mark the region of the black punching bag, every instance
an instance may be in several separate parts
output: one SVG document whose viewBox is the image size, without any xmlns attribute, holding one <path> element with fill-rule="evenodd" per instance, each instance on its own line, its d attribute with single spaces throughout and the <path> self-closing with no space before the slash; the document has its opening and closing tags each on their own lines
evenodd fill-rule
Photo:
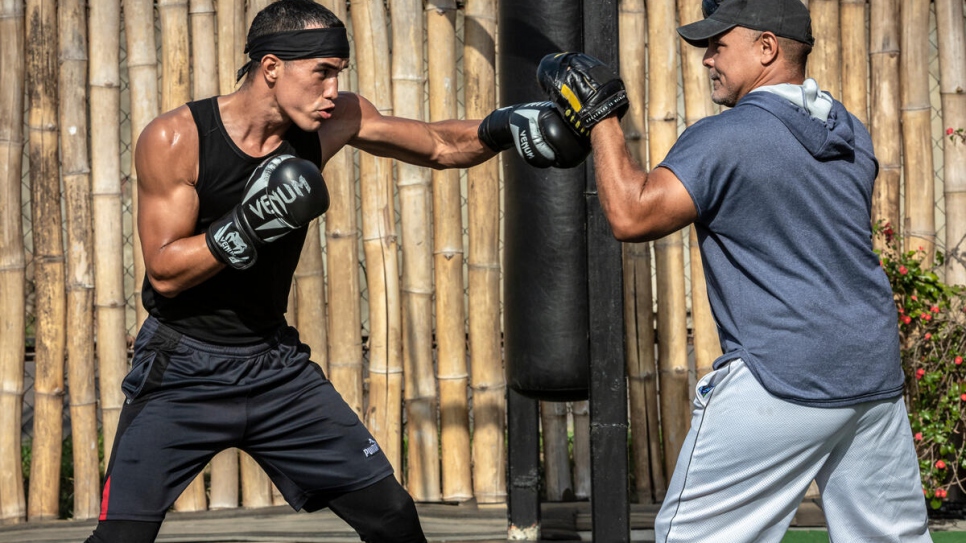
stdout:
<svg viewBox="0 0 966 543">
<path fill-rule="evenodd" d="M 589 387 L 589 335 L 585 185 L 585 169 L 531 168 L 512 151 L 503 154 L 505 189 L 505 243 L 504 308 L 506 369 L 508 386 L 522 395 L 539 400 L 566 401 L 587 399 Z M 502 106 L 548 99 L 536 82 L 536 67 L 543 56 L 552 52 L 581 50 L 581 4 L 575 0 L 531 0 L 524 2 L 501 2 L 499 21 L 500 102 Z"/>
</svg>

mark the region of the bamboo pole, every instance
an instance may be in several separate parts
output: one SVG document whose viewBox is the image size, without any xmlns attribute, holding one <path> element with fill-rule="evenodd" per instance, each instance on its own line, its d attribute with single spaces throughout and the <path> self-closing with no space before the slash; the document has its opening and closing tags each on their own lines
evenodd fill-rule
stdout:
<svg viewBox="0 0 966 543">
<path fill-rule="evenodd" d="M 97 2 L 89 6 L 89 57 L 92 219 L 94 250 L 94 299 L 96 330 L 96 350 L 100 388 L 100 400 L 105 458 L 110 458 L 124 397 L 120 387 L 128 367 L 125 315 L 123 248 L 122 229 L 118 227 L 122 220 L 122 207 L 120 153 L 120 6 L 109 2 Z M 128 48 L 128 62 L 135 62 L 137 53 Z M 133 11 L 125 9 L 126 19 L 137 20 Z M 132 119 L 134 104 L 134 81 L 132 77 Z M 129 26 L 127 36 L 133 35 Z"/>
<path fill-rule="evenodd" d="M 692 225 L 689 229 L 689 244 L 690 258 L 693 343 L 695 362 L 695 377 L 698 381 L 704 376 L 712 371 L 714 362 L 722 353 L 716 325 L 711 311 L 705 276 L 696 228 Z"/>
<path fill-rule="evenodd" d="M 0 331 L 0 412 L 5 414 L 0 420 L 0 524 L 17 523 L 25 520 L 26 510 L 21 461 L 22 403 L 24 391 L 25 332 L 25 260 L 22 219 L 22 160 L 24 144 L 23 128 L 25 72 L 24 2 L 17 0 L 2 0 L 0 4 Z"/>
<path fill-rule="evenodd" d="M 589 400 L 574 402 L 572 409 L 574 434 L 573 441 L 573 458 L 574 468 L 573 472 L 574 486 L 574 499 L 579 500 L 589 500 L 591 496 L 592 485 L 591 472 L 590 431 L 590 415 Z"/>
<path fill-rule="evenodd" d="M 366 262 L 370 325 L 369 348 L 369 402 L 365 420 L 390 462 L 396 469 L 397 478 L 401 477 L 401 414 L 402 392 L 401 313 L 399 301 L 398 262 L 393 201 L 391 161 L 361 153 L 360 158 L 360 177 L 362 196 L 362 217 L 363 245 Z M 381 113 L 391 113 L 390 71 L 387 56 L 388 44 L 385 9 L 382 0 L 352 0 L 350 9 L 353 27 L 357 29 L 370 29 L 370 32 L 354 32 L 354 38 L 358 70 L 358 84 L 360 92 L 369 98 Z"/>
<path fill-rule="evenodd" d="M 190 79 L 189 62 L 190 58 L 188 28 L 188 0 L 157 0 L 157 7 L 161 29 L 162 74 L 161 81 L 161 111 L 166 112 L 176 108 L 190 100 Z"/>
<path fill-rule="evenodd" d="M 198 99 L 218 94 L 220 88 L 215 35 L 216 23 L 214 0 L 190 0 L 188 11 L 190 20 L 191 38 L 191 53 L 190 66 L 192 74 L 192 95 L 194 99 Z"/>
<path fill-rule="evenodd" d="M 330 192 L 330 207 L 326 214 L 325 226 L 329 276 L 328 302 L 331 317 L 328 321 L 329 329 L 329 378 L 348 404 L 359 416 L 363 416 L 364 397 L 363 392 L 363 363 L 361 329 L 358 230 L 356 215 L 354 181 L 351 174 L 353 166 L 349 148 L 344 148 L 329 160 L 323 172 Z"/>
<path fill-rule="evenodd" d="M 294 276 L 295 287 L 292 292 L 296 299 L 296 319 L 301 341 L 310 347 L 313 361 L 321 367 L 324 373 L 328 374 L 328 360 L 327 349 L 323 259 L 321 249 L 320 222 L 317 218 L 310 223 L 299 261 Z"/>
<path fill-rule="evenodd" d="M 900 161 L 899 78 L 899 55 L 898 10 L 896 0 L 870 0 L 870 18 L 871 104 L 873 104 L 871 118 L 871 134 L 879 165 L 879 174 L 874 187 L 872 222 L 883 220 L 896 227 L 901 227 L 899 220 L 899 190 L 901 171 Z"/>
<path fill-rule="evenodd" d="M 189 22 L 188 0 L 158 0 L 157 5 L 161 29 L 162 74 L 161 81 L 161 112 L 168 112 L 191 100 L 189 60 L 191 56 L 188 34 Z M 207 509 L 205 488 L 203 477 L 196 477 L 174 504 L 175 511 L 198 511 Z M 213 59 L 210 57 L 201 59 L 202 72 L 211 77 Z"/>
<path fill-rule="evenodd" d="M 842 95 L 842 75 L 841 71 L 842 55 L 841 41 L 839 37 L 840 31 L 840 13 L 839 0 L 810 0 L 808 6 L 812 21 L 813 33 L 817 44 L 810 56 L 808 64 L 809 77 L 815 78 L 821 88 L 837 98 Z"/>
<path fill-rule="evenodd" d="M 848 110 L 856 116 L 864 125 L 868 126 L 869 120 L 868 108 L 869 48 L 869 37 L 866 25 L 867 7 L 867 0 L 842 0 L 840 8 L 840 35 L 842 42 L 842 64 L 841 68 L 842 88 L 842 102 Z"/>
<path fill-rule="evenodd" d="M 309 346 L 313 354 L 313 359 L 322 369 L 327 375 L 329 371 L 327 342 L 328 344 L 325 299 L 325 282 L 323 258 L 322 254 L 321 219 L 316 219 L 310 225 L 295 274 L 296 318 L 302 342 Z"/>
<path fill-rule="evenodd" d="M 124 0 L 124 15 L 131 110 L 130 114 L 131 130 L 131 140 L 135 145 L 142 130 L 159 112 L 158 64 L 154 22 L 154 2 L 147 0 Z M 137 328 L 148 317 L 141 300 L 142 281 L 145 276 L 145 269 L 139 236 L 135 227 L 133 239 L 134 296 Z M 132 221 L 136 226 L 138 211 L 137 186 L 137 171 L 131 167 L 131 191 Z M 123 317 L 124 305 L 120 305 L 121 317 Z M 110 348 L 121 348 L 113 343 Z M 123 293 L 119 299 L 124 302 Z"/>
<path fill-rule="evenodd" d="M 36 304 L 36 329 L 34 399 L 34 423 L 27 513 L 29 520 L 57 519 L 59 512 L 58 503 L 63 430 L 62 423 L 64 383 L 65 329 L 66 319 L 65 278 L 58 155 L 57 94 L 57 34 L 56 3 L 51 0 L 32 0 L 26 3 L 26 17 L 30 22 L 26 55 L 27 92 L 30 99 L 28 119 L 28 151 L 30 170 L 32 229 L 34 257 Z"/>
<path fill-rule="evenodd" d="M 273 505 L 272 484 L 269 478 L 253 458 L 241 450 L 238 455 L 241 475 L 241 484 L 242 506 L 247 509 L 252 509 L 268 507 Z"/>
<path fill-rule="evenodd" d="M 237 508 L 239 503 L 239 458 L 237 449 L 231 448 L 222 451 L 215 455 L 211 462 L 209 509 L 214 510 Z"/>
<path fill-rule="evenodd" d="M 672 472 L 689 425 L 686 301 L 684 279 L 683 236 L 680 231 L 655 241 L 658 301 L 658 338 L 660 373 L 661 426 L 664 443 L 664 458 L 667 474 Z M 648 54 L 649 76 L 648 126 L 650 163 L 656 166 L 677 139 L 677 97 L 676 78 L 666 77 L 662 67 L 672 67 L 677 65 L 678 38 L 675 32 L 675 5 L 673 0 L 647 0 L 648 18 Z"/>
<path fill-rule="evenodd" d="M 67 330 L 82 332 L 70 334 L 67 341 L 68 382 L 73 458 L 73 519 L 88 519 L 96 517 L 99 512 L 100 482 L 93 337 L 94 324 L 93 317 L 93 285 L 90 168 L 87 147 L 88 130 L 87 117 L 87 58 L 86 7 L 82 0 L 61 0 L 58 9 L 58 23 L 60 40 L 59 123 L 61 127 L 62 173 L 66 200 L 67 236 Z"/>
<path fill-rule="evenodd" d="M 902 144 L 905 188 L 904 222 L 902 231 L 906 250 L 922 249 L 924 265 L 932 265 L 936 237 L 935 218 L 935 183 L 932 157 L 931 118 L 932 111 L 929 93 L 929 30 L 930 0 L 908 0 L 902 3 L 901 14 L 901 49 L 903 53 L 900 59 Z"/>
<path fill-rule="evenodd" d="M 690 226 L 689 231 L 692 330 L 696 380 L 711 371 L 713 362 L 721 353 L 720 344 L 708 297 L 706 281 L 695 226 Z M 684 90 L 685 122 L 687 126 L 715 113 L 715 109 L 710 97 L 709 77 L 706 69 L 702 64 L 704 51 L 679 40 L 682 57 L 682 75 Z M 683 24 L 701 19 L 701 13 L 697 2 L 685 0 L 677 0 L 678 10 Z"/>
<path fill-rule="evenodd" d="M 966 30 L 962 24 L 965 8 L 960 0 L 935 0 L 936 12 L 940 75 L 940 91 L 942 111 L 942 127 L 966 129 Z M 943 141 L 943 161 L 946 228 L 946 280 L 947 284 L 966 285 L 966 140 L 947 137 Z"/>
<path fill-rule="evenodd" d="M 244 7 L 234 0 L 218 0 L 216 13 L 214 0 L 190 0 L 189 15 L 191 22 L 192 67 L 193 71 L 192 94 L 194 99 L 220 94 L 230 93 L 234 89 L 236 65 L 240 65 L 241 52 L 244 46 L 235 42 L 237 37 L 244 39 Z M 218 453 L 210 462 L 209 491 L 209 510 L 236 508 L 239 502 L 239 469 L 238 450 L 228 449 Z M 215 39 L 217 26 L 217 45 Z"/>
<path fill-rule="evenodd" d="M 405 256 L 402 262 L 403 340 L 406 409 L 407 415 L 407 489 L 416 501 L 440 501 L 441 495 L 436 390 L 433 356 L 433 287 L 431 174 L 427 169 L 398 161 L 396 165 L 401 217 L 402 251 Z M 392 69 L 394 111 L 397 115 L 421 120 L 425 118 L 424 97 L 426 81 L 423 70 L 424 56 L 424 26 L 421 0 L 394 0 L 391 5 L 393 50 Z"/>
<path fill-rule="evenodd" d="M 500 203 L 499 164 L 496 159 L 467 170 L 468 230 L 469 332 L 473 405 L 473 428 L 472 455 L 474 494 L 478 503 L 503 503 L 506 499 L 505 439 L 506 387 L 502 364 L 500 310 L 500 294 L 499 207 Z M 496 107 L 495 43 L 496 39 L 496 0 L 466 0 L 464 7 L 464 47 L 463 52 L 466 118 L 482 118 Z"/>
<path fill-rule="evenodd" d="M 465 315 L 464 303 L 462 211 L 459 171 L 455 169 L 433 171 L 433 206 L 434 268 L 436 280 L 436 300 L 437 372 L 440 395 L 440 415 L 443 474 L 443 498 L 448 501 L 466 501 L 473 497 L 471 471 L 467 389 L 468 385 Z M 456 0 L 430 0 L 426 6 L 429 54 L 430 120 L 436 121 L 454 118 L 458 115 L 457 97 Z"/>
<path fill-rule="evenodd" d="M 625 335 L 628 339 L 627 358 L 628 383 L 631 417 L 630 423 L 635 473 L 635 490 L 639 503 L 657 503 L 664 499 L 666 487 L 658 408 L 659 398 L 657 391 L 657 369 L 655 351 L 654 309 L 650 250 L 647 244 L 624 244 Z"/>
<path fill-rule="evenodd" d="M 572 480 L 568 447 L 567 424 L 567 404 L 563 402 L 554 402 L 540 401 L 542 437 L 542 446 L 544 467 L 546 500 L 551 501 L 572 501 L 574 497 L 574 486 Z"/>
<path fill-rule="evenodd" d="M 329 378 L 348 404 L 360 417 L 364 417 L 363 376 L 363 357 L 362 352 L 359 265 L 359 232 L 356 211 L 356 199 L 351 148 L 343 148 L 327 162 L 323 172 L 330 192 L 330 207 L 326 214 L 325 223 L 326 249 L 328 268 L 329 345 Z M 346 21 L 346 2 L 331 0 L 324 4 L 349 26 L 352 21 Z M 350 82 L 347 72 L 340 73 L 340 88 L 350 89 Z"/>
<path fill-rule="evenodd" d="M 654 364 L 653 298 L 651 284 L 650 243 L 624 244 L 623 270 L 625 339 L 627 348 L 625 352 L 628 378 L 629 411 L 637 498 L 640 503 L 653 503 L 655 490 L 652 484 L 652 463 L 651 458 L 652 442 L 656 442 L 659 452 L 660 442 L 656 427 L 649 429 L 648 422 L 651 416 L 657 419 L 657 404 L 655 395 L 653 406 L 647 405 L 648 393 L 645 382 L 645 375 L 656 388 L 656 371 L 653 366 L 648 371 L 643 364 Z M 645 0 L 623 0 L 619 5 L 619 32 L 621 36 L 620 69 L 629 97 L 629 110 L 622 121 L 625 137 L 625 144 L 634 159 L 640 164 L 646 164 L 648 151 L 645 136 L 645 114 L 647 14 L 645 8 Z M 642 359 L 640 355 L 642 349 L 651 353 L 650 359 Z M 637 275 L 646 276 L 646 281 L 636 279 Z M 578 423 L 575 411 L 575 430 Z M 575 434 L 575 449 L 578 440 Z M 659 471 L 664 469 L 658 464 Z"/>
<path fill-rule="evenodd" d="M 217 38 L 219 94 L 229 94 L 236 88 L 236 70 L 245 63 L 244 47 L 246 39 L 246 22 L 244 0 L 217 0 L 216 9 L 216 16 L 218 27 Z"/>
</svg>

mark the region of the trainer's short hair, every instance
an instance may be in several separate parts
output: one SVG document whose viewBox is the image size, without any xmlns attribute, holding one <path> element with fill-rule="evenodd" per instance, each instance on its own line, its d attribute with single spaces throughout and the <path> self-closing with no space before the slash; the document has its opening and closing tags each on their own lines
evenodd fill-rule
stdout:
<svg viewBox="0 0 966 543">
<path fill-rule="evenodd" d="M 254 18 L 248 33 L 247 42 L 251 43 L 252 39 L 262 36 L 281 32 L 302 30 L 309 27 L 320 26 L 326 28 L 345 27 L 344 23 L 330 10 L 312 0 L 279 0 L 263 8 Z"/>
<path fill-rule="evenodd" d="M 791 65 L 800 67 L 804 72 L 807 62 L 807 58 L 812 50 L 812 46 L 808 44 L 787 38 L 779 37 L 778 39 L 782 50 L 786 59 Z"/>
</svg>

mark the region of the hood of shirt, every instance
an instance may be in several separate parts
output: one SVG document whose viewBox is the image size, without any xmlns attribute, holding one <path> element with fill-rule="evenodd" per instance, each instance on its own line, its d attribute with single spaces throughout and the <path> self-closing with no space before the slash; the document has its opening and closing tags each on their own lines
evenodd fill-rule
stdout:
<svg viewBox="0 0 966 543">
<path fill-rule="evenodd" d="M 782 84 L 758 87 L 741 99 L 735 107 L 750 106 L 758 107 L 767 111 L 779 119 L 811 155 L 820 160 L 831 160 L 855 155 L 855 134 L 851 116 L 840 102 L 836 101 L 826 92 L 820 90 L 815 79 L 806 79 L 802 85 Z"/>
</svg>

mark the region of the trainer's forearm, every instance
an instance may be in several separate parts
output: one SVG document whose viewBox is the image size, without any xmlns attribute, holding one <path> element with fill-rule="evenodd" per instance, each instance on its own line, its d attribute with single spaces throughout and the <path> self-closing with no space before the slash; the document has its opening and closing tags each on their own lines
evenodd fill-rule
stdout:
<svg viewBox="0 0 966 543">
<path fill-rule="evenodd" d="M 612 116 L 600 122 L 590 133 L 593 147 L 596 180 L 600 203 L 617 239 L 625 239 L 634 228 L 641 206 L 641 196 L 647 181 L 647 174 L 632 159 L 626 148 L 623 132 L 616 117 Z"/>
</svg>

